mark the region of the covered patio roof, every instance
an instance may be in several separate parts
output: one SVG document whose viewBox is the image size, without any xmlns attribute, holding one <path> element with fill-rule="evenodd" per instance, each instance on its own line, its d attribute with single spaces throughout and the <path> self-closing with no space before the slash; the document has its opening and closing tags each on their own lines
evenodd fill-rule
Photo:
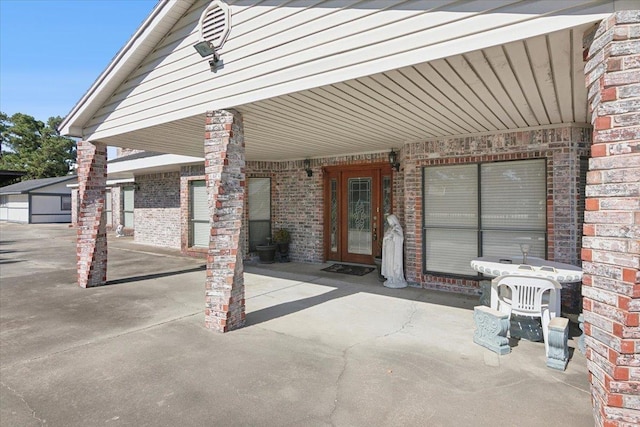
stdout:
<svg viewBox="0 0 640 427">
<path fill-rule="evenodd" d="M 221 52 L 225 66 L 212 74 L 191 46 L 199 38 L 195 23 L 202 4 L 183 1 L 180 8 L 171 2 L 161 1 L 153 14 L 62 124 L 63 132 L 109 145 L 201 157 L 205 111 L 234 108 L 243 114 L 247 160 L 286 160 L 383 151 L 414 141 L 572 123 L 582 124 L 590 122 L 584 81 L 583 36 L 617 6 L 611 2 L 509 2 L 442 2 L 428 11 L 398 1 L 378 10 L 366 1 L 335 7 L 322 3 L 313 7 L 287 6 L 264 6 L 256 2 L 228 1 L 234 9 L 232 37 Z M 327 33 L 321 41 L 305 35 L 294 35 L 296 18 L 311 12 L 315 15 L 303 25 L 319 24 L 332 17 L 336 24 L 317 34 Z M 280 40 L 261 51 L 245 42 L 249 28 L 259 32 L 254 43 L 261 45 L 280 33 Z M 309 52 L 317 52 L 317 57 L 293 49 L 309 37 Z M 256 19 L 280 28 L 256 30 Z M 385 20 L 383 25 L 365 27 L 376 15 Z M 171 79 L 181 69 L 186 83 Z M 363 26 L 360 34 L 349 28 L 357 24 Z M 283 15 L 280 21 L 270 21 L 275 13 Z M 291 57 L 302 62 L 286 66 Z"/>
<path fill-rule="evenodd" d="M 409 142 L 453 136 L 476 135 L 501 131 L 570 123 L 590 123 L 583 69 L 582 36 L 593 24 L 587 24 L 579 27 L 390 71 L 234 107 L 243 113 L 247 160 L 279 160 L 380 151 Z M 108 145 L 125 146 L 133 142 L 135 147 L 177 153 L 192 156 L 202 156 L 204 114 L 104 139 Z"/>
</svg>

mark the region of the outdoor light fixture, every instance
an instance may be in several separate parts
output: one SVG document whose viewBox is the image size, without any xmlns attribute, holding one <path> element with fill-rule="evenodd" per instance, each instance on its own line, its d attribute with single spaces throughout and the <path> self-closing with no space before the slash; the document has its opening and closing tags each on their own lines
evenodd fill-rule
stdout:
<svg viewBox="0 0 640 427">
<path fill-rule="evenodd" d="M 216 71 L 217 65 L 220 60 L 219 54 L 215 50 L 214 45 L 210 42 L 205 40 L 198 43 L 193 46 L 196 50 L 203 58 L 208 56 L 212 56 L 212 60 L 209 61 L 209 66 L 210 64 L 211 71 Z"/>
<path fill-rule="evenodd" d="M 305 159 L 304 162 L 304 169 L 306 172 L 308 177 L 311 177 L 313 174 L 313 172 L 311 168 L 311 163 L 310 159 Z"/>
<path fill-rule="evenodd" d="M 389 162 L 393 169 L 397 170 L 398 172 L 400 168 L 400 164 L 398 161 L 397 153 L 392 148 L 391 151 L 388 155 Z"/>
</svg>

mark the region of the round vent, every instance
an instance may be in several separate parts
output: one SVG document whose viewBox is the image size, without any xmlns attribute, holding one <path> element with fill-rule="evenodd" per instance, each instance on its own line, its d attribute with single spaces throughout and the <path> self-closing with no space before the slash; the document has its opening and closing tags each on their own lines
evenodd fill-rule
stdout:
<svg viewBox="0 0 640 427">
<path fill-rule="evenodd" d="M 214 0 L 204 11 L 200 19 L 200 28 L 201 38 L 209 43 L 216 49 L 222 47 L 230 31 L 231 25 L 231 18 L 230 10 L 227 4 L 222 1 Z"/>
</svg>

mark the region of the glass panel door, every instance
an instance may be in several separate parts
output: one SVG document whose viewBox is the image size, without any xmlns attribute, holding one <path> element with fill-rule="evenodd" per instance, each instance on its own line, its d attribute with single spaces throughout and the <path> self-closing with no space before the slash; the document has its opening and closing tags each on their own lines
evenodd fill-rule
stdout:
<svg viewBox="0 0 640 427">
<path fill-rule="evenodd" d="M 391 213 L 392 205 L 392 172 L 390 166 L 382 164 L 330 167 L 325 171 L 324 215 L 325 221 L 325 256 L 327 261 L 332 261 L 367 264 L 373 264 L 375 256 L 379 256 L 381 252 L 381 244 L 384 233 L 384 221 L 387 215 Z"/>
<path fill-rule="evenodd" d="M 348 252 L 354 254 L 359 254 L 372 255 L 372 224 L 371 199 L 372 177 L 363 177 L 361 178 L 352 178 L 348 180 L 348 209 L 347 213 L 348 217 Z"/>
<path fill-rule="evenodd" d="M 329 226 L 330 234 L 329 232 L 330 250 L 331 253 L 337 253 L 339 249 L 338 243 L 339 239 L 338 237 L 339 229 L 339 221 L 338 214 L 339 216 L 338 195 L 338 181 L 335 177 L 330 180 L 330 217 Z"/>
<path fill-rule="evenodd" d="M 346 171 L 342 173 L 342 189 L 344 197 L 342 199 L 343 206 L 342 225 L 343 232 L 341 237 L 342 243 L 341 260 L 347 262 L 371 264 L 373 262 L 374 244 L 378 237 L 380 210 L 380 175 L 379 170 L 372 169 L 356 171 Z"/>
</svg>

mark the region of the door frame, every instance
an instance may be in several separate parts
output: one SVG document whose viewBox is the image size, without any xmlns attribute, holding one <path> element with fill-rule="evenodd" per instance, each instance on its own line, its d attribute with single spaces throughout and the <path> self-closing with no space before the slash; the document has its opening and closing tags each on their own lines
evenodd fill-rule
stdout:
<svg viewBox="0 0 640 427">
<path fill-rule="evenodd" d="M 374 257 L 381 256 L 377 247 L 382 240 L 384 231 L 384 219 L 382 209 L 382 190 L 383 176 L 391 176 L 391 181 L 393 186 L 393 170 L 390 164 L 385 162 L 354 165 L 347 165 L 327 166 L 323 168 L 324 187 L 323 196 L 323 221 L 324 225 L 323 254 L 325 261 L 343 262 L 342 254 L 347 250 L 344 248 L 346 231 L 343 231 L 346 223 L 346 201 L 348 196 L 343 189 L 347 186 L 343 179 L 344 172 L 357 173 L 358 171 L 371 172 L 374 176 L 373 184 L 375 188 L 372 197 L 372 207 L 377 218 L 373 226 L 377 239 L 372 239 L 372 255 L 364 255 L 357 261 L 343 261 L 369 264 L 373 264 Z M 338 235 L 337 239 L 338 249 L 336 253 L 331 251 L 331 179 L 337 179 L 338 227 Z M 390 195 L 393 197 L 393 190 Z M 390 204 L 393 206 L 393 199 Z"/>
</svg>

